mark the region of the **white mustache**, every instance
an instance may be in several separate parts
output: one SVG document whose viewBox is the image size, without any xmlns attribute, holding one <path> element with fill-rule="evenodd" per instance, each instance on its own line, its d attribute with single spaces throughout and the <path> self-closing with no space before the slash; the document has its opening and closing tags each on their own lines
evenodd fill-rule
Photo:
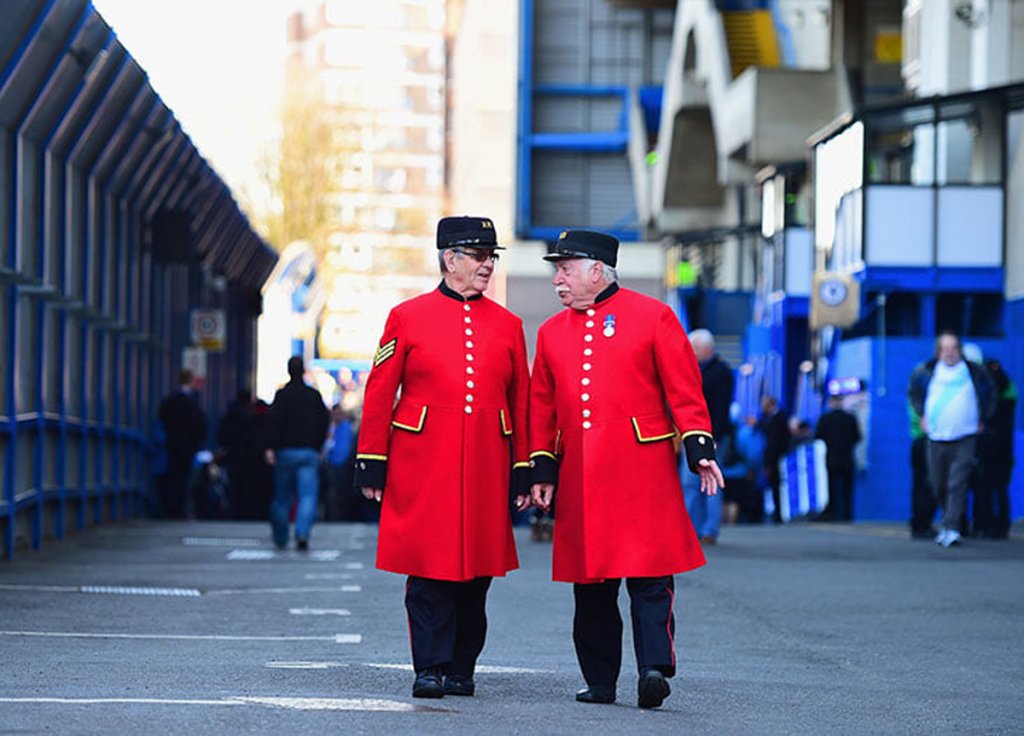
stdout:
<svg viewBox="0 0 1024 736">
<path fill-rule="evenodd" d="M 570 292 L 570 289 L 567 287 L 556 287 L 556 294 L 559 295 Z"/>
</svg>

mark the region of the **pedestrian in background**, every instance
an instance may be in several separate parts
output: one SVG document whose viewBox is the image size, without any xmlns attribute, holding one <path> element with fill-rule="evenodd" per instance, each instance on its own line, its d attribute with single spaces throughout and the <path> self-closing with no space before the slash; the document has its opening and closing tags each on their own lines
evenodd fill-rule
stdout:
<svg viewBox="0 0 1024 736">
<path fill-rule="evenodd" d="M 781 510 L 780 487 L 781 480 L 779 462 L 789 451 L 791 444 L 791 435 L 788 416 L 779 406 L 777 399 L 773 396 L 767 395 L 762 398 L 762 414 L 759 423 L 759 428 L 764 440 L 762 456 L 764 477 L 770 489 L 773 503 L 772 521 L 777 524 L 782 523 Z"/>
<path fill-rule="evenodd" d="M 842 396 L 830 396 L 827 410 L 819 419 L 816 430 L 815 437 L 824 441 L 826 446 L 826 465 L 828 477 L 829 502 L 823 515 L 825 520 L 842 521 L 853 521 L 854 449 L 862 438 L 859 425 L 855 417 L 844 409 Z"/>
<path fill-rule="evenodd" d="M 943 509 L 942 525 L 935 541 L 945 547 L 961 544 L 961 529 L 969 480 L 975 463 L 977 437 L 994 410 L 995 397 L 988 371 L 981 365 L 963 359 L 960 340 L 955 333 L 944 331 L 936 339 L 935 357 L 917 366 L 911 376 L 908 394 L 914 410 L 921 418 L 921 427 L 928 437 L 927 456 L 930 481 L 938 502 Z"/>
<path fill-rule="evenodd" d="M 911 466 L 912 476 L 911 499 L 911 516 L 910 523 L 912 539 L 935 539 L 936 532 L 933 526 L 937 502 L 928 478 L 927 449 L 928 439 L 922 428 L 920 415 L 915 411 L 912 403 L 908 400 L 907 409 L 911 439 Z"/>
<path fill-rule="evenodd" d="M 344 410 L 340 404 L 335 404 L 331 410 L 331 426 L 324 454 L 324 461 L 327 491 L 323 502 L 325 519 L 335 521 L 339 520 L 350 521 L 359 520 L 359 511 L 364 496 L 353 486 L 355 454 L 355 431 L 350 413 Z"/>
<path fill-rule="evenodd" d="M 165 431 L 167 455 L 167 473 L 156 481 L 160 492 L 163 517 L 176 519 L 195 518 L 195 504 L 191 492 L 192 471 L 195 455 L 206 443 L 208 427 L 206 415 L 195 398 L 195 376 L 188 368 L 182 368 L 178 375 L 178 388 L 164 399 L 158 407 L 158 417 Z"/>
<path fill-rule="evenodd" d="M 234 519 L 242 519 L 241 511 L 244 506 L 244 496 L 248 489 L 250 478 L 259 448 L 258 439 L 254 434 L 255 425 L 251 391 L 247 387 L 238 391 L 235 398 L 229 405 L 217 429 L 216 439 L 219 450 L 219 462 L 227 472 L 227 480 L 230 516 Z"/>
<path fill-rule="evenodd" d="M 275 545 L 279 550 L 285 549 L 289 540 L 290 514 L 294 499 L 298 501 L 295 516 L 295 542 L 297 551 L 307 551 L 311 532 L 318 506 L 320 453 L 326 439 L 330 420 L 330 415 L 319 393 L 304 383 L 304 364 L 301 356 L 294 356 L 288 360 L 287 368 L 290 379 L 286 385 L 277 391 L 270 409 L 269 425 L 270 435 L 270 448 L 266 452 L 267 462 L 274 466 L 274 495 L 270 511 L 271 528 Z"/>
<path fill-rule="evenodd" d="M 974 533 L 978 536 L 995 539 L 1007 539 L 1010 527 L 1009 487 L 1014 463 L 1014 420 L 1017 398 L 1016 386 L 997 359 L 991 358 L 983 362 L 993 380 L 996 402 L 993 414 L 978 437 L 978 456 L 979 464 L 974 491 Z"/>
<path fill-rule="evenodd" d="M 700 370 L 679 319 L 666 304 L 618 286 L 615 270 L 619 242 L 613 236 L 591 231 L 564 231 L 545 258 L 555 264 L 554 287 L 565 309 L 547 320 L 539 329 L 530 398 L 530 440 L 534 470 L 533 500 L 541 509 L 550 507 L 557 487 L 553 550 L 553 580 L 573 583 L 575 603 L 573 639 L 586 688 L 575 695 L 578 702 L 614 703 L 622 655 L 622 624 L 617 601 L 622 577 L 630 597 L 635 651 L 639 674 L 637 703 L 642 708 L 658 708 L 670 692 L 669 679 L 677 672 L 674 645 L 674 575 L 701 566 L 705 560 L 683 500 L 673 441 L 678 426 L 691 470 L 701 475 L 701 491 L 713 495 L 724 482 L 716 462 L 711 423 L 701 389 Z"/>
<path fill-rule="evenodd" d="M 413 697 L 473 696 L 476 661 L 484 646 L 487 627 L 486 598 L 493 576 L 502 576 L 518 566 L 511 521 L 510 494 L 521 511 L 528 506 L 529 466 L 526 431 L 529 377 L 522 321 L 485 295 L 501 249 L 491 219 L 478 217 L 445 217 L 438 222 L 436 242 L 442 281 L 436 290 L 401 303 L 390 311 L 366 386 L 358 445 L 355 483 L 367 497 L 382 503 L 376 567 L 408 576 L 405 595 L 414 670 Z"/>
<path fill-rule="evenodd" d="M 733 372 L 727 362 L 716 353 L 714 335 L 707 329 L 696 329 L 689 334 L 689 339 L 699 366 L 702 382 L 702 391 L 711 422 L 713 437 L 717 447 L 731 432 L 730 407 L 733 398 L 735 383 Z M 699 475 L 691 470 L 681 455 L 680 473 L 688 513 L 701 543 L 705 545 L 716 545 L 722 519 L 723 494 L 709 495 L 700 491 L 701 480 Z"/>
</svg>

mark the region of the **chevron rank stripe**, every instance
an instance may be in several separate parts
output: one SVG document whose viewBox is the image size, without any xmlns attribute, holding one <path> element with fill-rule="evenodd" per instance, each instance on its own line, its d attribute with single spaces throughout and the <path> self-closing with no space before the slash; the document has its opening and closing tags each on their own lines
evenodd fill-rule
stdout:
<svg viewBox="0 0 1024 736">
<path fill-rule="evenodd" d="M 377 367 L 395 354 L 397 343 L 397 338 L 395 338 L 390 341 L 380 346 L 376 352 L 374 358 L 374 366 Z"/>
</svg>

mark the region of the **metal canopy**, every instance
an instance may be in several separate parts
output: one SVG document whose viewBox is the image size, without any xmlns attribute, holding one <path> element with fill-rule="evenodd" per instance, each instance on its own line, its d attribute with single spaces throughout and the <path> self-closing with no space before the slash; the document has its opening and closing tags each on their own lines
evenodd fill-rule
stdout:
<svg viewBox="0 0 1024 736">
<path fill-rule="evenodd" d="M 0 135 L 22 146 L 22 156 L 45 153 L 59 171 L 65 163 L 71 180 L 94 186 L 141 219 L 145 227 L 161 209 L 182 208 L 188 213 L 199 255 L 216 269 L 239 259 L 259 265 L 244 272 L 232 269 L 239 284 L 259 288 L 277 260 L 276 253 L 256 234 L 219 176 L 204 160 L 175 117 L 152 88 L 144 72 L 116 38 L 113 31 L 87 0 L 4 0 L 4 22 L 0 26 Z"/>
</svg>

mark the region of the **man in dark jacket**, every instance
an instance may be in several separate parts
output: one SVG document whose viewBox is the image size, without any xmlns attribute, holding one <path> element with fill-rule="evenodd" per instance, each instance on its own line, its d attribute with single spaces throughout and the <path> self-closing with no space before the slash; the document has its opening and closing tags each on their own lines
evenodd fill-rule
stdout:
<svg viewBox="0 0 1024 736">
<path fill-rule="evenodd" d="M 998 360 L 990 358 L 983 362 L 992 377 L 997 397 L 994 412 L 978 438 L 978 456 L 979 464 L 974 491 L 974 530 L 976 535 L 997 539 L 1006 539 L 1010 529 L 1009 488 L 1014 462 L 1014 418 L 1017 399 L 1016 387 Z"/>
<path fill-rule="evenodd" d="M 759 428 L 764 438 L 763 469 L 766 480 L 771 490 L 774 507 L 773 520 L 776 524 L 782 523 L 780 496 L 780 478 L 779 463 L 781 459 L 789 450 L 791 442 L 791 433 L 789 427 L 789 417 L 779 406 L 776 397 L 767 394 L 762 400 L 762 414 L 759 424 Z"/>
<path fill-rule="evenodd" d="M 825 514 L 825 518 L 836 521 L 852 521 L 853 517 L 852 503 L 853 499 L 854 463 L 853 453 L 855 446 L 861 441 L 862 437 L 858 423 L 853 415 L 844 410 L 842 397 L 832 396 L 829 400 L 829 410 L 819 418 L 815 437 L 825 442 L 827 450 L 826 460 L 829 488 L 829 502 Z"/>
<path fill-rule="evenodd" d="M 274 542 L 278 549 L 286 548 L 289 535 L 289 517 L 293 499 L 298 496 L 295 524 L 296 549 L 306 551 L 318 504 L 320 451 L 326 439 L 330 420 L 330 415 L 319 393 L 303 382 L 304 369 L 303 358 L 294 355 L 288 362 L 289 382 L 276 393 L 270 412 L 270 438 L 267 461 L 274 466 L 274 495 L 270 512 Z"/>
<path fill-rule="evenodd" d="M 165 430 L 168 466 L 166 475 L 158 480 L 163 515 L 168 518 L 183 518 L 194 515 L 194 505 L 189 495 L 189 484 L 194 456 L 202 447 L 206 439 L 207 429 L 206 415 L 192 394 L 194 376 L 190 370 L 184 368 L 179 371 L 178 389 L 163 400 L 158 409 L 158 417 Z"/>
<path fill-rule="evenodd" d="M 930 480 L 938 501 L 944 510 L 942 527 L 935 541 L 945 547 L 961 544 L 960 529 L 964 511 L 967 488 L 975 460 L 977 437 L 991 417 L 995 407 L 995 396 L 988 371 L 984 366 L 964 359 L 959 336 L 945 330 L 936 338 L 935 357 L 917 366 L 912 374 L 908 394 L 913 409 L 921 419 L 921 426 L 928 437 L 927 455 Z"/>
<path fill-rule="evenodd" d="M 721 444 L 724 437 L 731 432 L 730 407 L 733 397 L 735 381 L 732 369 L 716 351 L 713 333 L 705 329 L 695 329 L 688 336 L 701 372 L 703 395 L 711 421 L 713 436 L 716 446 Z M 700 541 L 705 546 L 715 545 L 721 525 L 723 494 L 708 495 L 700 491 L 700 476 L 690 470 L 685 462 L 680 463 L 681 480 L 689 516 Z"/>
</svg>

